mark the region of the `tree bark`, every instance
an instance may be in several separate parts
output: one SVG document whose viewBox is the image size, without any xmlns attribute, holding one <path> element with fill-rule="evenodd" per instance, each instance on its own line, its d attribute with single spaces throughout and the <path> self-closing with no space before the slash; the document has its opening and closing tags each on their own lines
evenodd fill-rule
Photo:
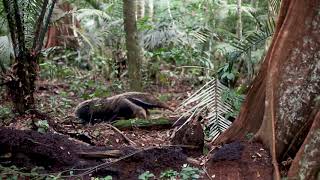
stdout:
<svg viewBox="0 0 320 180">
<path fill-rule="evenodd" d="M 80 26 L 80 22 L 75 19 L 73 14 L 68 14 L 63 16 L 59 22 L 50 26 L 47 33 L 47 41 L 44 48 L 48 48 L 57 46 L 61 46 L 75 49 L 79 47 L 79 43 L 77 37 L 77 33 L 75 29 L 73 28 L 79 28 Z M 56 7 L 55 7 L 58 12 L 59 10 L 59 13 L 66 13 L 72 11 L 74 9 L 69 2 L 61 2 L 57 3 Z"/>
<path fill-rule="evenodd" d="M 319 179 L 320 156 L 320 150 L 319 146 L 320 142 L 320 110 L 313 121 L 313 124 L 309 132 L 295 158 L 289 171 L 288 176 L 291 179 Z"/>
<path fill-rule="evenodd" d="M 247 98 L 235 123 L 218 139 L 216 143 L 226 142 L 237 138 L 238 135 L 244 136 L 248 131 L 256 132 L 255 139 L 263 142 L 269 149 L 273 158 L 274 172 L 275 179 L 279 179 L 278 162 L 283 160 L 289 156 L 295 158 L 289 174 L 289 179 L 296 177 L 299 179 L 315 179 L 320 167 L 319 163 L 314 163 L 313 157 L 319 157 L 319 143 L 317 143 L 319 138 L 319 112 L 317 116 L 314 115 L 320 110 L 315 100 L 320 93 L 320 17 L 319 11 L 320 5 L 320 1 L 316 0 L 308 0 L 304 1 L 294 0 L 283 0 L 281 5 L 279 18 L 277 24 L 277 28 L 270 48 L 259 74 L 255 80 L 252 87 L 249 91 Z"/>
<path fill-rule="evenodd" d="M 143 57 L 142 50 L 139 44 L 138 35 L 136 15 L 136 0 L 124 0 L 123 3 L 124 28 L 126 33 L 126 46 L 127 50 L 128 66 L 128 71 L 130 83 L 130 89 L 136 91 L 141 91 L 142 89 L 141 72 L 141 65 Z"/>
</svg>

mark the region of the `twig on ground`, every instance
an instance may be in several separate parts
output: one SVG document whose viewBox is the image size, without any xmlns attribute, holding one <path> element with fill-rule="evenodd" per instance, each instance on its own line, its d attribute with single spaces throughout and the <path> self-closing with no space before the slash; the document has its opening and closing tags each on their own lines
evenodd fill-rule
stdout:
<svg viewBox="0 0 320 180">
<path fill-rule="evenodd" d="M 117 128 L 113 126 L 110 124 L 106 124 L 106 125 L 114 130 L 122 136 L 130 145 L 137 146 L 137 144 L 130 139 Z"/>
<path fill-rule="evenodd" d="M 206 166 L 203 166 L 203 170 L 207 176 L 210 180 L 213 180 L 209 173 L 208 173 L 206 169 L 207 169 Z"/>
</svg>

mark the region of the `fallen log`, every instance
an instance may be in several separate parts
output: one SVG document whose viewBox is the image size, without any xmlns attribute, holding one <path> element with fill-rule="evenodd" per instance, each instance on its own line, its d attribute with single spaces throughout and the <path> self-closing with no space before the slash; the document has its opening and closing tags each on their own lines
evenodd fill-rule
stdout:
<svg viewBox="0 0 320 180">
<path fill-rule="evenodd" d="M 156 129 L 163 129 L 170 128 L 172 125 L 172 121 L 171 121 L 168 119 L 164 118 L 160 117 L 162 118 L 152 119 L 137 119 L 121 120 L 115 121 L 115 122 L 111 124 L 121 130 L 136 128 Z"/>
<path fill-rule="evenodd" d="M 118 149 L 107 147 L 89 146 L 69 140 L 68 136 L 50 133 L 40 133 L 35 131 L 25 130 L 17 130 L 0 127 L 0 165 L 8 167 L 12 166 L 21 167 L 25 170 L 30 170 L 36 167 L 42 167 L 45 169 L 38 176 L 45 177 L 51 175 L 58 176 L 63 179 L 74 178 L 90 179 L 93 176 L 105 177 L 109 175 L 116 179 L 124 179 L 137 178 L 141 173 L 149 170 L 153 170 L 155 174 L 159 174 L 163 171 L 169 168 L 177 170 L 184 164 L 188 162 L 187 157 L 180 146 L 160 146 L 136 149 L 138 148 L 126 147 Z M 2 169 L 0 169 L 0 174 L 2 174 Z"/>
<path fill-rule="evenodd" d="M 68 136 L 66 136 L 59 134 L 48 133 L 44 134 L 35 131 L 27 130 L 19 130 L 11 129 L 0 127 L 0 157 L 5 157 L 6 158 L 0 158 L 0 163 L 5 162 L 10 162 L 10 164 L 27 168 L 32 168 L 36 166 L 40 166 L 51 170 L 58 171 L 68 167 L 78 167 L 89 166 L 97 164 L 98 162 L 94 160 L 86 159 L 79 157 L 78 152 L 88 152 L 96 150 L 112 150 L 112 148 L 100 147 L 96 147 L 85 145 L 76 141 L 70 140 Z M 10 153 L 10 156 L 2 156 Z"/>
</svg>

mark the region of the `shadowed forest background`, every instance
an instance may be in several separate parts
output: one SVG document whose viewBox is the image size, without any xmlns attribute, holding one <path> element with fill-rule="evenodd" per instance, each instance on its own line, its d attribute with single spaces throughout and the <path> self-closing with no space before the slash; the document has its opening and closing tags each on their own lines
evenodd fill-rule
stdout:
<svg viewBox="0 0 320 180">
<path fill-rule="evenodd" d="M 23 178 L 40 179 L 258 179 L 320 179 L 320 108 L 320 2 L 316 0 L 151 0 L 86 0 L 82 1 L 64 0 L 2 0 L 0 4 L 0 158 L 0 178 L 17 179 Z"/>
</svg>

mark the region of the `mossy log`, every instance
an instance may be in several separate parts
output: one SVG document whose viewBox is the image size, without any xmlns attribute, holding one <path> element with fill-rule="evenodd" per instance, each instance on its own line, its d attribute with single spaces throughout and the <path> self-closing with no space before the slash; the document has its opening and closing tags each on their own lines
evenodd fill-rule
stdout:
<svg viewBox="0 0 320 180">
<path fill-rule="evenodd" d="M 135 119 L 123 120 L 119 120 L 115 121 L 112 125 L 118 128 L 123 130 L 123 129 L 142 128 L 161 129 L 163 129 L 168 128 L 172 126 L 173 122 L 168 119 L 161 117 L 162 118 L 152 119 Z"/>
</svg>

